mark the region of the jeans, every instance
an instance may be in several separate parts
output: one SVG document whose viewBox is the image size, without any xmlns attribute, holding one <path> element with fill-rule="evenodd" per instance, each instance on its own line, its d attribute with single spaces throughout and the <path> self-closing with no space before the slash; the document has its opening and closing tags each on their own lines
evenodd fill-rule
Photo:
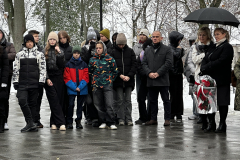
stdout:
<svg viewBox="0 0 240 160">
<path fill-rule="evenodd" d="M 118 87 L 117 89 L 116 87 L 117 99 L 118 108 L 117 113 L 117 117 L 119 120 L 120 121 L 122 120 L 126 122 L 131 121 L 132 121 L 132 117 L 131 115 L 132 111 L 132 107 L 131 98 L 132 87 L 128 87 L 122 88 L 123 87 Z"/>
<path fill-rule="evenodd" d="M 80 120 L 81 122 L 82 116 L 82 107 L 85 97 L 84 95 L 77 95 L 79 96 L 73 95 L 69 95 L 69 104 L 67 114 L 67 124 L 71 124 L 73 123 L 73 119 L 74 107 L 75 98 L 77 97 L 77 113 L 76 111 L 77 116 L 76 120 Z"/>
<path fill-rule="evenodd" d="M 111 86 L 107 86 L 109 87 L 99 88 L 94 88 L 93 95 L 93 100 L 94 104 L 98 111 L 98 116 L 100 120 L 102 123 L 106 123 L 109 126 L 115 124 L 114 118 L 113 105 L 113 90 Z"/>
<path fill-rule="evenodd" d="M 12 82 L 11 84 L 12 76 L 13 75 L 9 75 L 8 78 L 7 91 L 8 91 L 7 95 L 8 93 L 7 97 L 8 98 L 3 100 L 5 113 L 5 123 L 7 123 L 7 121 L 9 113 L 9 100 L 11 87 Z"/>
<path fill-rule="evenodd" d="M 167 86 L 157 86 L 153 87 L 149 87 L 148 89 L 149 91 L 150 111 L 151 109 L 151 120 L 153 120 L 157 121 L 158 107 L 158 98 L 159 92 L 160 92 L 162 100 L 163 100 L 164 110 L 164 119 L 166 120 L 170 120 L 171 116 L 171 103 L 169 97 L 169 87 Z"/>
<path fill-rule="evenodd" d="M 191 94 L 191 96 L 193 100 L 193 115 L 198 116 L 200 114 L 197 113 L 196 102 L 194 96 L 193 98 L 193 94 Z"/>
</svg>

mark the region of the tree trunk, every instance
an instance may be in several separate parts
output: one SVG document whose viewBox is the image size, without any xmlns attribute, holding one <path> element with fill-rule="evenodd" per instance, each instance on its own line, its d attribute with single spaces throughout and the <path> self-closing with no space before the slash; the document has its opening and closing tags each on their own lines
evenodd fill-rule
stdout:
<svg viewBox="0 0 240 160">
<path fill-rule="evenodd" d="M 50 8 L 51 0 L 45 0 L 46 16 L 45 14 L 46 22 L 45 26 L 46 24 L 45 28 L 46 26 L 45 37 L 45 43 L 50 32 Z M 45 47 L 45 44 L 44 45 Z"/>
<path fill-rule="evenodd" d="M 156 9 L 155 18 L 154 31 L 156 30 L 157 24 L 158 15 L 159 7 L 159 0 L 157 0 L 157 5 Z"/>
<path fill-rule="evenodd" d="M 22 48 L 23 36 L 23 35 L 26 30 L 25 13 L 25 9 L 24 0 L 14 0 L 14 21 L 13 34 L 13 38 L 14 44 L 16 51 L 18 51 Z"/>
<path fill-rule="evenodd" d="M 83 1 L 85 0 L 81 0 L 81 19 L 84 33 L 84 39 L 88 38 L 87 37 L 87 30 L 85 18 L 85 8 L 84 10 L 85 6 Z"/>
<path fill-rule="evenodd" d="M 5 12 L 8 12 L 7 23 L 8 21 L 9 34 L 9 38 L 10 40 L 10 36 L 13 35 L 14 31 L 13 33 L 14 22 L 13 20 L 14 14 L 14 10 L 12 0 L 4 0 L 4 8 Z"/>
</svg>

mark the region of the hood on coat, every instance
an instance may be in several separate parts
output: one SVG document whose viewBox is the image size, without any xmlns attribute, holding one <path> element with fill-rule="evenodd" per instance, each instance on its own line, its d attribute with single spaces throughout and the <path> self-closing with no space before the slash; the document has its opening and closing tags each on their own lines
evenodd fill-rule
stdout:
<svg viewBox="0 0 240 160">
<path fill-rule="evenodd" d="M 4 43 L 6 39 L 4 30 L 1 28 L 0 29 L 1 33 L 2 31 L 3 36 L 0 42 L 0 44 Z"/>
<path fill-rule="evenodd" d="M 107 53 L 107 48 L 105 44 L 104 45 L 104 41 L 103 43 L 100 39 L 100 41 L 97 41 L 103 44 L 103 51 L 102 55 L 106 53 Z M 96 43 L 96 45 L 97 45 L 97 44 Z M 97 52 L 96 53 L 97 55 Z"/>
<path fill-rule="evenodd" d="M 179 45 L 179 41 L 183 39 L 184 37 L 184 35 L 176 31 L 172 31 L 169 35 L 169 39 L 171 46 L 176 47 Z"/>
</svg>

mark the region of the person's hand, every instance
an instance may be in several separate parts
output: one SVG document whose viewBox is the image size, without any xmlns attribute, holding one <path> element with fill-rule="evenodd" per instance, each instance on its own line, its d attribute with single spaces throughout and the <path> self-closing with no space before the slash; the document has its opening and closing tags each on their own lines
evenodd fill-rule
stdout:
<svg viewBox="0 0 240 160">
<path fill-rule="evenodd" d="M 125 76 L 124 75 L 120 75 L 120 78 L 123 79 L 124 79 Z"/>
<path fill-rule="evenodd" d="M 7 87 L 7 84 L 6 83 L 2 83 L 1 86 L 3 88 Z"/>
<path fill-rule="evenodd" d="M 90 43 L 90 47 L 91 49 L 95 48 L 96 42 L 92 41 Z"/>
<path fill-rule="evenodd" d="M 48 86 L 53 86 L 53 84 L 51 80 L 49 79 L 47 79 L 47 82 Z"/>
<path fill-rule="evenodd" d="M 59 46 L 55 46 L 55 50 L 59 53 L 61 52 L 59 48 Z"/>
<path fill-rule="evenodd" d="M 177 48 L 181 49 L 183 48 L 179 46 Z"/>
<path fill-rule="evenodd" d="M 154 79 L 155 79 L 154 73 L 149 73 L 149 78 Z"/>
<path fill-rule="evenodd" d="M 125 81 L 129 81 L 130 79 L 130 77 L 126 76 L 125 75 L 123 80 Z"/>
<path fill-rule="evenodd" d="M 159 74 L 158 73 L 154 73 L 154 78 L 158 78 L 159 76 Z"/>
<path fill-rule="evenodd" d="M 80 92 L 80 90 L 77 86 L 76 91 L 79 92 Z"/>
<path fill-rule="evenodd" d="M 19 87 L 18 83 L 13 83 L 15 91 L 16 89 L 17 91 Z"/>
</svg>

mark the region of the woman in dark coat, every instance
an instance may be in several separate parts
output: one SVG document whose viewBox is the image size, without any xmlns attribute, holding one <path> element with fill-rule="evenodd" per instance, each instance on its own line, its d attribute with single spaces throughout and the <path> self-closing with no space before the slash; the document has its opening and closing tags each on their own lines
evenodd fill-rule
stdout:
<svg viewBox="0 0 240 160">
<path fill-rule="evenodd" d="M 113 83 L 114 90 L 116 91 L 117 95 L 117 102 L 118 106 L 117 107 L 118 111 L 117 112 L 117 116 L 119 123 L 119 125 L 124 125 L 126 122 L 129 126 L 133 126 L 131 112 L 132 112 L 131 95 L 132 90 L 134 89 L 135 83 L 134 74 L 135 76 L 137 68 L 136 65 L 136 58 L 135 54 L 133 50 L 127 46 L 127 40 L 124 34 L 120 32 L 117 36 L 116 42 L 116 46 L 112 51 L 111 55 L 115 60 L 119 71 L 116 79 Z"/>
<path fill-rule="evenodd" d="M 7 88 L 9 72 L 9 64 L 8 55 L 4 52 L 2 47 L 0 47 L 0 133 L 2 133 L 4 132 L 5 116 L 5 112 L 4 99 L 5 101 L 8 97 L 8 92 Z"/>
<path fill-rule="evenodd" d="M 216 45 L 210 49 L 209 50 L 206 54 L 202 62 L 200 75 L 208 75 L 215 79 L 217 86 L 217 104 L 219 108 L 220 118 L 220 122 L 218 127 L 215 132 L 217 133 L 226 132 L 227 125 L 226 124 L 226 120 L 228 112 L 228 105 L 230 105 L 230 94 L 231 72 L 231 65 L 233 57 L 233 48 L 229 43 L 229 32 L 222 28 L 216 28 L 214 31 L 214 36 L 216 40 Z"/>
</svg>

